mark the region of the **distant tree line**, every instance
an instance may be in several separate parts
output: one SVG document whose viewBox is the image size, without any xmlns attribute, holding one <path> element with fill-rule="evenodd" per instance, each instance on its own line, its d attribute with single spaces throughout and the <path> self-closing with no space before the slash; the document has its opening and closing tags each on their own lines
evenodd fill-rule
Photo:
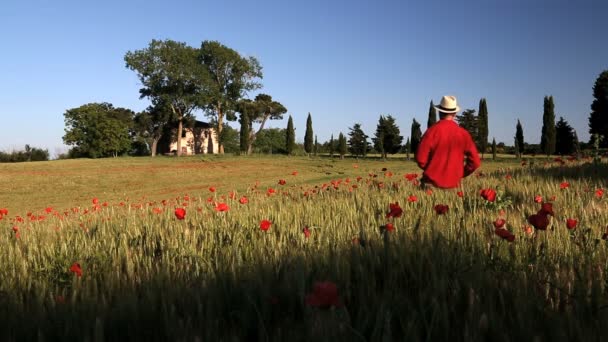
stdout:
<svg viewBox="0 0 608 342">
<path fill-rule="evenodd" d="M 364 132 L 360 123 L 354 123 L 346 133 L 338 132 L 336 140 L 333 133 L 329 141 L 319 143 L 313 130 L 312 115 L 308 113 L 303 143 L 297 143 L 293 119 L 290 115 L 285 129 L 265 127 L 269 120 L 281 120 L 288 109 L 269 94 L 259 93 L 253 99 L 247 98 L 248 93 L 261 88 L 262 68 L 257 59 L 241 55 L 236 51 L 216 41 L 203 41 L 200 47 L 193 47 L 171 40 L 152 40 L 147 48 L 128 52 L 124 57 L 126 67 L 134 71 L 141 82 L 140 97 L 150 99 L 151 106 L 139 113 L 107 103 L 91 103 L 67 110 L 64 114 L 66 127 L 63 141 L 72 147 L 68 157 L 106 157 L 124 155 L 155 155 L 161 138 L 167 135 L 178 144 L 177 155 L 182 154 L 177 133 L 194 124 L 194 111 L 201 111 L 208 117 L 218 136 L 219 151 L 238 154 L 271 153 L 317 155 L 322 153 L 344 158 L 347 153 L 354 157 L 366 157 L 371 151 L 384 158 L 397 153 L 405 153 L 407 158 L 415 154 L 423 134 L 420 123 L 413 118 L 406 143 L 393 115 L 381 115 L 372 138 Z M 545 96 L 543 105 L 542 130 L 539 145 L 524 142 L 523 126 L 518 118 L 512 146 L 506 146 L 503 142 L 489 141 L 489 115 L 486 98 L 480 99 L 478 109 L 466 109 L 456 117 L 457 123 L 470 133 L 482 155 L 491 152 L 494 159 L 498 153 L 561 155 L 579 153 L 584 144 L 578 141 L 577 133 L 562 116 L 555 123 L 555 106 L 553 96 Z M 598 77 L 593 88 L 594 99 L 589 117 L 589 132 L 601 148 L 608 145 L 608 122 L 608 71 L 604 71 Z M 426 129 L 437 123 L 437 112 L 431 100 L 429 107 Z M 227 122 L 239 120 L 239 129 L 232 128 Z"/>
<path fill-rule="evenodd" d="M 32 147 L 28 144 L 26 144 L 23 150 L 19 150 L 8 152 L 0 151 L 0 163 L 26 162 L 33 161 L 49 161 L 49 154 L 48 150 L 34 147 Z"/>
</svg>

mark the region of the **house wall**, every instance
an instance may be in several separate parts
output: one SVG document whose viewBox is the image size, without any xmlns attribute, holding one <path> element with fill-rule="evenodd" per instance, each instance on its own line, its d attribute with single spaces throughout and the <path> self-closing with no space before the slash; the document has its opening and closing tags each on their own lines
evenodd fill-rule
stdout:
<svg viewBox="0 0 608 342">
<path fill-rule="evenodd" d="M 208 129 L 202 129 L 200 136 L 198 140 L 198 146 L 203 154 L 209 154 L 207 153 L 216 154 L 219 150 L 219 146 L 217 136 L 214 129 L 210 128 Z M 190 129 L 184 129 L 185 133 L 185 137 L 181 138 L 182 155 L 194 155 L 196 150 L 195 137 L 194 132 Z M 177 151 L 177 142 L 170 143 L 170 151 Z"/>
</svg>

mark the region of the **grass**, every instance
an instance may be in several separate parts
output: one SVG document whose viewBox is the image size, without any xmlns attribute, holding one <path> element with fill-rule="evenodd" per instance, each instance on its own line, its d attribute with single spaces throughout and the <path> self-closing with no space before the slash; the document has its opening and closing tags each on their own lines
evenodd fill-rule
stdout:
<svg viewBox="0 0 608 342">
<path fill-rule="evenodd" d="M 403 176 L 418 171 L 413 162 L 401 159 L 377 160 L 334 160 L 326 158 L 272 157 L 157 158 L 59 161 L 0 166 L 0 181 L 8 187 L 0 196 L 0 207 L 10 211 L 0 222 L 0 266 L 0 339 L 8 340 L 368 340 L 600 340 L 607 335 L 607 245 L 602 237 L 608 223 L 607 201 L 595 191 L 605 186 L 606 164 L 538 162 L 522 167 L 517 160 L 484 161 L 482 172 L 463 181 L 463 198 L 454 191 L 425 192 Z M 555 214 L 547 231 L 528 231 L 527 217 L 539 210 L 533 196 L 552 198 Z M 339 304 L 320 308 L 308 302 L 318 282 L 336 284 L 338 294 L 322 293 Z M 493 222 L 501 216 L 516 239 L 510 243 L 495 234 Z M 479 189 L 497 189 L 497 200 L 490 203 L 479 196 Z M 398 202 L 403 210 L 402 217 L 387 218 L 389 204 Z M 450 210 L 444 215 L 435 214 L 435 204 L 447 204 Z M 565 224 L 566 218 L 578 219 L 578 226 L 570 231 Z M 82 276 L 69 271 L 74 262 L 81 264 Z M 177 220 L 174 209 L 185 208 L 185 220 Z M 272 221 L 269 231 L 260 230 L 261 220 Z M 227 203 L 229 211 L 216 212 L 217 203 Z M 389 222 L 396 227 L 391 232 L 382 229 Z M 249 203 L 238 203 L 244 195 Z"/>
</svg>

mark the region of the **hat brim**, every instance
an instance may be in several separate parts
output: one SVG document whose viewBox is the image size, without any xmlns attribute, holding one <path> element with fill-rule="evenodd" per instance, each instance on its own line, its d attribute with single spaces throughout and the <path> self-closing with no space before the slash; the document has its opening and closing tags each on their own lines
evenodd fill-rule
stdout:
<svg viewBox="0 0 608 342">
<path fill-rule="evenodd" d="M 434 106 L 435 109 L 440 112 L 448 114 L 454 114 L 459 112 L 461 107 L 457 106 L 454 108 L 445 108 L 441 106 Z"/>
</svg>

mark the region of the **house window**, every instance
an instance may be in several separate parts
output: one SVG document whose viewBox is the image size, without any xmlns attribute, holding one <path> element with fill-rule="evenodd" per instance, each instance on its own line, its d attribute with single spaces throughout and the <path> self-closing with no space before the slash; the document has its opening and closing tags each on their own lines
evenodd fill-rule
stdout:
<svg viewBox="0 0 608 342">
<path fill-rule="evenodd" d="M 185 138 L 186 136 L 186 130 L 182 130 L 182 138 Z"/>
</svg>

